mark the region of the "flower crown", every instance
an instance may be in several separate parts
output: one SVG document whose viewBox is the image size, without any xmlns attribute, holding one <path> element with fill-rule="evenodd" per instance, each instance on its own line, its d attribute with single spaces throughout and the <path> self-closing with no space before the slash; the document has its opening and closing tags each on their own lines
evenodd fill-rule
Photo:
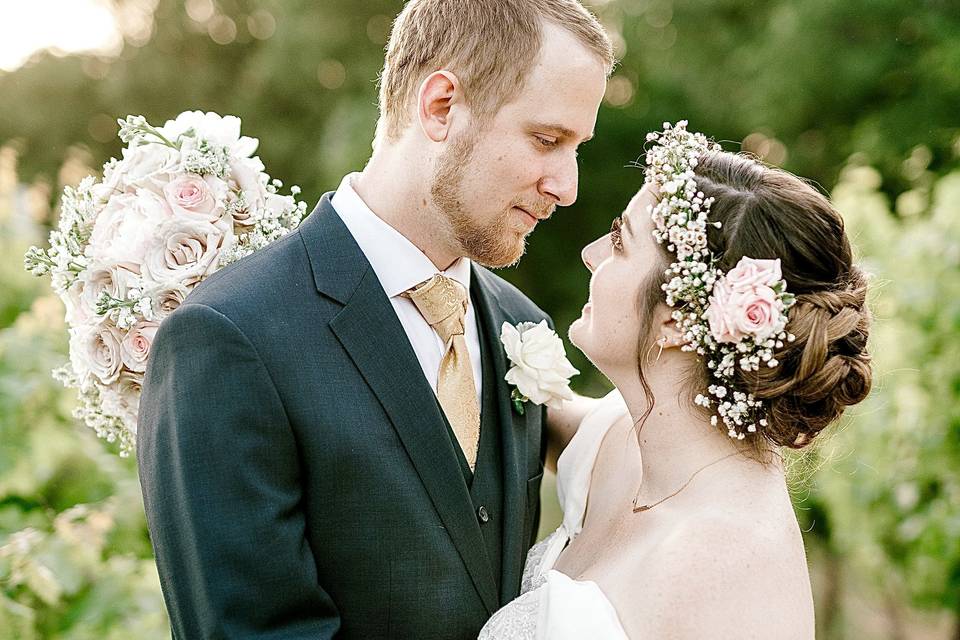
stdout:
<svg viewBox="0 0 960 640">
<path fill-rule="evenodd" d="M 697 394 L 695 404 L 715 408 L 710 423 L 716 427 L 721 421 L 732 438 L 741 439 L 767 426 L 766 405 L 751 393 L 737 388 L 735 374 L 736 366 L 747 372 L 759 370 L 761 363 L 771 368 L 779 365 L 772 352 L 796 338 L 785 330 L 788 310 L 795 302 L 795 297 L 787 292 L 779 260 L 760 260 L 744 256 L 726 275 L 714 265 L 720 260 L 708 249 L 707 234 L 708 224 L 721 229 L 721 223 L 707 221 L 713 200 L 697 189 L 694 170 L 702 154 L 721 150 L 720 146 L 698 133 L 687 132 L 687 121 L 680 121 L 674 126 L 664 122 L 664 131 L 647 134 L 647 141 L 656 143 L 646 153 L 647 170 L 645 184 L 657 186 L 661 200 L 648 208 L 655 225 L 654 238 L 677 257 L 666 271 L 669 281 L 663 285 L 667 304 L 675 308 L 671 315 L 687 341 L 681 349 L 695 352 L 706 358 L 712 381 L 707 390 L 709 395 Z"/>
</svg>

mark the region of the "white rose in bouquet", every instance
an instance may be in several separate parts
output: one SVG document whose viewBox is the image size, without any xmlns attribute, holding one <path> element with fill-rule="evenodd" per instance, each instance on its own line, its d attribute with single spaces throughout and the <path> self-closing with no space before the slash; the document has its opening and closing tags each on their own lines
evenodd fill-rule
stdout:
<svg viewBox="0 0 960 640">
<path fill-rule="evenodd" d="M 94 376 L 104 385 L 109 385 L 117 380 L 122 369 L 121 343 L 123 336 L 118 328 L 105 323 L 104 324 L 88 326 L 82 333 L 82 350 L 81 354 L 89 364 L 89 371 Z"/>
<path fill-rule="evenodd" d="M 65 292 L 62 297 L 66 310 L 65 317 L 66 321 L 69 326 L 77 326 L 91 322 L 95 319 L 95 304 L 89 304 L 84 301 L 83 296 L 85 291 L 82 287 L 75 285 Z"/>
<path fill-rule="evenodd" d="M 163 285 L 153 290 L 150 296 L 150 305 L 157 322 L 160 322 L 181 305 L 186 297 L 190 293 L 190 288 L 180 282 L 175 282 L 168 285 Z"/>
<path fill-rule="evenodd" d="M 156 148 L 141 146 L 121 149 L 123 159 L 110 173 L 110 180 L 104 184 L 125 193 L 132 193 L 139 189 L 147 189 L 159 195 L 170 177 L 178 173 L 181 162 L 180 155 L 176 149 L 166 147 Z"/>
<path fill-rule="evenodd" d="M 174 120 L 168 120 L 159 130 L 166 138 L 173 140 L 179 137 L 191 137 L 196 140 L 202 140 L 214 146 L 227 148 L 231 157 L 236 158 L 246 158 L 251 156 L 258 147 L 258 139 L 240 135 L 241 127 L 241 120 L 235 116 L 226 116 L 222 117 L 212 112 L 188 111 L 182 113 Z M 202 136 L 189 136 L 191 130 L 195 132 L 202 132 Z"/>
<path fill-rule="evenodd" d="M 109 265 L 93 264 L 84 271 L 80 278 L 79 297 L 83 310 L 89 319 L 91 314 L 96 314 L 97 307 L 102 303 L 105 294 L 108 298 L 122 301 L 127 299 L 128 292 L 139 286 L 139 275 L 131 271 L 127 267 L 137 268 L 136 263 L 129 263 L 125 266 L 119 264 Z"/>
<path fill-rule="evenodd" d="M 239 159 L 234 166 L 234 177 L 240 189 L 240 193 L 237 197 L 241 202 L 237 203 L 233 210 L 234 222 L 239 225 L 248 226 L 255 220 L 256 213 L 264 207 L 269 193 L 266 188 L 266 183 L 261 178 L 264 167 L 259 158 Z"/>
<path fill-rule="evenodd" d="M 86 346 L 89 336 L 93 331 L 96 325 L 92 323 L 88 323 L 68 327 L 69 339 L 69 356 L 70 362 L 68 368 L 64 373 L 73 376 L 78 385 L 89 383 L 92 372 Z"/>
<path fill-rule="evenodd" d="M 221 249 L 232 246 L 233 232 L 229 226 L 180 218 L 164 223 L 157 232 L 153 244 L 148 250 L 144 258 L 142 267 L 145 277 L 154 282 L 178 281 L 188 285 L 193 284 L 216 270 Z"/>
<path fill-rule="evenodd" d="M 259 249 L 295 229 L 305 215 L 307 205 L 296 200 L 300 188 L 291 187 L 289 196 L 277 193 L 282 184 L 265 173 L 263 163 L 254 155 L 259 141 L 240 135 L 241 121 L 235 117 L 191 110 L 155 129 L 140 115 L 120 120 L 120 137 L 126 145 L 120 158 L 105 163 L 102 182 L 88 176 L 77 186 L 64 189 L 58 228 L 50 233 L 50 248 L 31 247 L 25 257 L 25 267 L 36 275 L 51 274 L 53 288 L 65 303 L 70 338 L 68 363 L 54 372 L 55 377 L 78 390 L 79 403 L 75 415 L 108 441 L 119 441 L 121 455 L 128 455 L 133 449 L 141 385 L 155 334 L 162 320 L 182 304 L 194 286 L 220 268 Z"/>
<path fill-rule="evenodd" d="M 100 392 L 102 405 L 113 415 L 120 417 L 125 423 L 133 425 L 135 436 L 136 423 L 140 394 L 142 390 L 143 374 L 123 371 L 118 378 L 117 382 L 109 387 L 103 387 Z"/>
<path fill-rule="evenodd" d="M 155 227 L 172 218 L 172 212 L 161 196 L 141 188 L 137 193 L 123 193 L 112 197 L 96 218 L 85 255 L 94 260 L 106 263 L 127 263 L 136 264 L 142 262 L 147 248 L 152 244 Z"/>
</svg>

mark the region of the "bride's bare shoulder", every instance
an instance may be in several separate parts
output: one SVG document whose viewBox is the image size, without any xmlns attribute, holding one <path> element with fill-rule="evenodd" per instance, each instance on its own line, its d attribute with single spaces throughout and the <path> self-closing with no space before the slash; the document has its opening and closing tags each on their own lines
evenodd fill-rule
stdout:
<svg viewBox="0 0 960 640">
<path fill-rule="evenodd" d="M 631 603 L 626 609 L 624 622 L 631 637 L 672 639 L 703 638 L 721 639 L 776 638 L 787 640 L 811 640 L 814 636 L 814 615 L 812 598 L 802 539 L 794 520 L 787 522 L 768 517 L 761 521 L 747 512 L 736 512 L 707 508 L 679 520 L 631 573 Z"/>
</svg>

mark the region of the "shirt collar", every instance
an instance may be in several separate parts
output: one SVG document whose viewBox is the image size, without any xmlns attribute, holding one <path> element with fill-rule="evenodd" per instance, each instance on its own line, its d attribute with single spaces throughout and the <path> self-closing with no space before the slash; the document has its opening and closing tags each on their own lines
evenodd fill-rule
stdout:
<svg viewBox="0 0 960 640">
<path fill-rule="evenodd" d="M 439 273 L 458 281 L 469 293 L 471 274 L 471 261 L 465 257 L 461 257 L 442 273 L 418 247 L 373 212 L 354 190 L 352 182 L 360 173 L 351 173 L 344 177 L 332 199 L 331 203 L 369 261 L 388 297 L 396 296 Z"/>
</svg>

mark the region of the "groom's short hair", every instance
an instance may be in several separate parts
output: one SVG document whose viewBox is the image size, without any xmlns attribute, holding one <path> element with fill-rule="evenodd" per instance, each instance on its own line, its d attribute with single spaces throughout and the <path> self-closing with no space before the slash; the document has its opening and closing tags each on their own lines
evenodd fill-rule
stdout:
<svg viewBox="0 0 960 640">
<path fill-rule="evenodd" d="M 385 133 L 388 138 L 396 138 L 407 124 L 409 104 L 424 77 L 441 68 L 448 69 L 457 75 L 471 109 L 482 119 L 497 112 L 506 101 L 510 91 L 520 89 L 542 46 L 542 22 L 549 22 L 566 29 L 602 60 L 609 74 L 614 64 L 614 54 L 610 39 L 598 20 L 576 0 L 409 0 L 394 22 L 380 79 L 380 121 L 377 135 Z"/>
</svg>

